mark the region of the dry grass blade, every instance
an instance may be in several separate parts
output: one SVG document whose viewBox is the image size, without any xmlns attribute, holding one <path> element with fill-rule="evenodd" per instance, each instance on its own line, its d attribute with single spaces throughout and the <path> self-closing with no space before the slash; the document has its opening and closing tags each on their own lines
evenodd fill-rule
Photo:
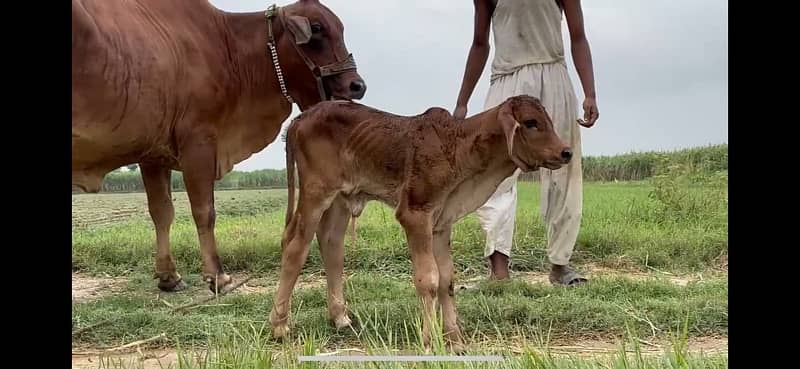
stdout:
<svg viewBox="0 0 800 369">
<path fill-rule="evenodd" d="M 663 348 L 659 345 L 649 341 L 639 338 L 637 338 L 637 341 L 642 344 L 656 348 L 660 349 Z"/>
<path fill-rule="evenodd" d="M 248 276 L 248 277 L 241 281 L 235 284 L 228 289 L 226 289 L 218 293 L 200 300 L 192 302 L 173 308 L 172 312 L 184 311 L 189 309 L 195 306 L 203 304 L 216 298 L 221 297 L 237 289 L 253 278 L 252 276 Z"/>
<path fill-rule="evenodd" d="M 137 346 L 158 340 L 166 337 L 166 334 L 162 332 L 161 334 L 145 339 L 136 341 L 120 346 L 112 348 L 105 350 L 105 352 L 111 352 L 118 351 Z"/>
<path fill-rule="evenodd" d="M 172 309 L 174 308 L 174 305 L 163 299 L 157 299 L 161 302 L 168 307 Z"/>
<path fill-rule="evenodd" d="M 103 351 L 92 350 L 88 350 L 86 351 L 72 351 L 71 354 L 73 356 L 94 356 L 99 355 L 103 353 Z"/>
<path fill-rule="evenodd" d="M 184 309 L 184 311 L 189 311 L 187 310 L 195 309 L 213 307 L 218 307 L 231 306 L 234 304 L 199 304 Z"/>
<path fill-rule="evenodd" d="M 675 274 L 673 273 L 661 270 L 648 265 L 646 265 L 646 268 L 653 271 L 664 275 L 671 276 L 675 276 Z"/>
<path fill-rule="evenodd" d="M 366 351 L 361 349 L 355 348 L 349 348 L 345 349 L 340 349 L 335 351 L 315 354 L 318 356 L 335 356 L 344 353 L 351 352 L 355 352 L 363 354 L 366 354 Z"/>
<path fill-rule="evenodd" d="M 85 332 L 103 325 L 110 323 L 114 319 L 107 319 L 97 323 L 81 328 L 73 332 L 72 335 L 73 336 L 79 335 Z"/>
<path fill-rule="evenodd" d="M 648 319 L 646 315 L 642 317 L 634 313 L 635 309 L 632 305 L 627 309 L 617 304 L 615 304 L 617 307 L 631 317 L 640 322 L 648 324 L 650 328 L 651 332 L 651 338 L 657 337 L 657 331 L 662 331 L 656 327 L 650 319 Z M 630 301 L 628 304 L 630 305 Z"/>
</svg>

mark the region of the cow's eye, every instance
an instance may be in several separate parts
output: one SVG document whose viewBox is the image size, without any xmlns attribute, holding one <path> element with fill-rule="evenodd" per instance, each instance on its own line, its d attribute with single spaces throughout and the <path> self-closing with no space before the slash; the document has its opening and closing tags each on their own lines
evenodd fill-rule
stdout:
<svg viewBox="0 0 800 369">
<path fill-rule="evenodd" d="M 316 34 L 321 33 L 323 28 L 321 24 L 317 23 L 312 23 L 311 26 L 312 33 Z"/>
<path fill-rule="evenodd" d="M 533 128 L 537 127 L 537 122 L 535 119 L 531 119 L 523 122 L 526 128 Z"/>
</svg>

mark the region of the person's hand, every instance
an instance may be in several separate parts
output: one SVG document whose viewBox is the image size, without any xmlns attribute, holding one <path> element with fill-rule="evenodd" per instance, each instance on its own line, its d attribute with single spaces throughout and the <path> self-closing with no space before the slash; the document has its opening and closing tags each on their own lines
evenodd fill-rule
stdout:
<svg viewBox="0 0 800 369">
<path fill-rule="evenodd" d="M 464 119 L 466 115 L 467 111 L 467 107 L 465 106 L 456 106 L 456 107 L 453 113 L 453 116 L 458 119 Z"/>
<path fill-rule="evenodd" d="M 583 119 L 579 119 L 578 122 L 581 126 L 588 128 L 592 127 L 596 122 L 599 116 L 599 113 L 596 102 L 594 98 L 586 98 L 583 103 L 584 116 Z"/>
</svg>

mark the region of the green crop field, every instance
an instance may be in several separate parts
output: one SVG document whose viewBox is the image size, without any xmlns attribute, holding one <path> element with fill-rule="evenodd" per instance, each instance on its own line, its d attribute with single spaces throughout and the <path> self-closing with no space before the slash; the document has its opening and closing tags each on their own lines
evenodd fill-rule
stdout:
<svg viewBox="0 0 800 369">
<path fill-rule="evenodd" d="M 655 167 L 647 178 L 636 181 L 594 181 L 585 183 L 582 227 L 573 261 L 575 266 L 591 278 L 588 284 L 575 288 L 552 287 L 547 281 L 545 230 L 539 212 L 539 185 L 534 182 L 521 182 L 510 282 L 487 281 L 487 267 L 482 258 L 484 236 L 473 214 L 454 227 L 452 246 L 457 273 L 456 304 L 470 354 L 493 353 L 505 356 L 504 363 L 405 363 L 300 365 L 294 358 L 299 354 L 326 353 L 355 354 L 420 353 L 417 304 L 411 278 L 411 265 L 405 238 L 389 207 L 372 202 L 359 220 L 355 243 L 347 234 L 345 263 L 347 307 L 356 324 L 352 330 L 338 331 L 327 323 L 326 296 L 320 256 L 315 241 L 294 296 L 291 341 L 272 341 L 267 322 L 280 264 L 280 244 L 286 201 L 286 190 L 221 190 L 216 192 L 216 231 L 222 263 L 235 279 L 254 278 L 234 292 L 177 314 L 171 308 L 211 295 L 199 276 L 201 264 L 197 238 L 185 192 L 173 193 L 177 217 L 171 232 L 172 252 L 189 288 L 179 293 L 159 293 L 153 275 L 155 237 L 143 193 L 73 194 L 72 264 L 73 268 L 73 330 L 84 329 L 73 337 L 73 367 L 143 368 L 208 368 L 360 367 L 467 368 L 727 368 L 728 298 L 727 263 L 727 152 L 722 167 L 671 162 Z M 611 158 L 601 158 L 609 173 L 624 172 Z M 640 165 L 641 161 L 627 157 L 625 161 Z M 434 343 L 433 352 L 443 348 Z"/>
</svg>

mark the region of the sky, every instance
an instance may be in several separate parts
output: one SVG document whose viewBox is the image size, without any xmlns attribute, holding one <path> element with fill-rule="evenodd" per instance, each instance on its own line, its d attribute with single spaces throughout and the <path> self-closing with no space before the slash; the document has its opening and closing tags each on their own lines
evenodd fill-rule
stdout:
<svg viewBox="0 0 800 369">
<path fill-rule="evenodd" d="M 584 0 L 583 5 L 585 29 L 592 51 L 597 99 L 601 119 L 590 129 L 582 128 L 583 155 L 610 155 L 635 151 L 666 150 L 728 142 L 728 39 L 727 35 L 728 13 L 727 0 L 694 1 L 690 0 Z M 345 27 L 345 43 L 356 59 L 359 73 L 369 86 L 366 95 L 360 102 L 395 114 L 408 115 L 418 114 L 435 105 L 453 111 L 473 34 L 473 2 L 466 0 L 322 0 L 341 19 Z M 285 169 L 284 144 L 278 139 L 263 150 L 235 166 L 235 170 Z M 216 7 L 229 12 L 260 11 L 270 4 L 260 0 L 210 0 Z M 481 111 L 488 88 L 492 51 L 483 74 L 468 105 L 468 116 Z M 571 58 L 566 20 L 562 25 L 570 75 L 579 100 L 583 99 L 582 89 Z M 285 125 L 300 112 L 296 106 Z M 290 1 L 278 1 L 277 5 L 288 5 Z"/>
</svg>

